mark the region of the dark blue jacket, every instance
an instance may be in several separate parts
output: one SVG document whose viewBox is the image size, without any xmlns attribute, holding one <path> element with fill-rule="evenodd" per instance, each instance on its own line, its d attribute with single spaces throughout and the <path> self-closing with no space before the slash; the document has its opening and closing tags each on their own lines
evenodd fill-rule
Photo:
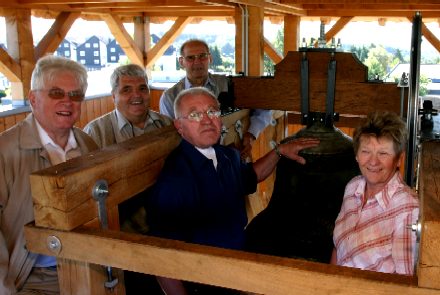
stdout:
<svg viewBox="0 0 440 295">
<path fill-rule="evenodd" d="M 147 216 L 151 235 L 169 238 L 194 243 L 233 249 L 242 249 L 244 241 L 244 229 L 247 223 L 247 217 L 245 205 L 245 196 L 256 191 L 257 177 L 251 164 L 243 164 L 240 159 L 239 152 L 235 149 L 219 145 L 214 146 L 218 162 L 217 169 L 214 168 L 213 161 L 207 158 L 186 141 L 182 140 L 178 147 L 169 155 L 147 202 Z"/>
</svg>

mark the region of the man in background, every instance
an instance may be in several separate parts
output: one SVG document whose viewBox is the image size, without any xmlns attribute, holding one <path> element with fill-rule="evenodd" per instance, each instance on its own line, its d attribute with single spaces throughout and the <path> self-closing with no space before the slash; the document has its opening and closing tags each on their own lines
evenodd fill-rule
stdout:
<svg viewBox="0 0 440 295">
<path fill-rule="evenodd" d="M 98 149 L 96 143 L 86 134 L 72 125 L 80 119 L 81 107 L 87 87 L 87 72 L 83 66 L 71 60 L 62 57 L 52 56 L 45 56 L 38 61 L 32 74 L 29 100 L 32 111 L 24 120 L 0 134 L 0 290 L 0 294 L 4 295 L 15 294 L 59 294 L 59 288 L 55 257 L 36 254 L 28 251 L 25 246 L 24 225 L 34 220 L 34 213 L 29 174 Z"/>
<path fill-rule="evenodd" d="M 191 39 L 182 44 L 180 51 L 179 64 L 186 72 L 186 76 L 169 89 L 164 92 L 160 99 L 160 113 L 164 114 L 175 119 L 174 109 L 174 101 L 179 93 L 183 90 L 195 87 L 204 87 L 211 91 L 218 99 L 221 92 L 228 93 L 228 80 L 227 76 L 223 75 L 212 74 L 208 72 L 209 66 L 212 61 L 212 57 L 209 51 L 209 48 L 206 42 L 198 39 Z M 265 129 L 270 123 L 272 119 L 272 111 L 268 110 L 255 109 L 251 111 L 250 121 L 250 125 L 247 131 L 243 135 L 242 141 L 241 156 L 244 159 L 251 158 L 252 143 L 257 139 L 261 131 Z"/>
</svg>

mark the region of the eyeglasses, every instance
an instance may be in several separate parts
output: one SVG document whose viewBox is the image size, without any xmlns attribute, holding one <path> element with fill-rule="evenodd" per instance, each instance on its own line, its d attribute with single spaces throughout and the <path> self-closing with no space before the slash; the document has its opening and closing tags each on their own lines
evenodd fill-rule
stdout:
<svg viewBox="0 0 440 295">
<path fill-rule="evenodd" d="M 205 112 L 198 112 L 194 111 L 190 113 L 190 114 L 186 116 L 180 117 L 180 119 L 187 119 L 191 121 L 198 122 L 199 122 L 204 118 L 205 114 L 206 114 L 208 118 L 212 119 L 217 118 L 219 118 L 221 114 L 221 111 L 216 109 L 209 109 Z"/>
<path fill-rule="evenodd" d="M 52 99 L 58 100 L 63 98 L 67 95 L 72 101 L 81 101 L 84 99 L 85 95 L 81 90 L 77 90 L 69 91 L 67 92 L 62 89 L 58 88 L 54 88 L 47 90 L 41 89 L 37 91 L 46 91 L 48 92 L 48 96 Z"/>
<path fill-rule="evenodd" d="M 197 58 L 201 61 L 204 61 L 209 57 L 210 53 L 202 53 L 195 55 L 190 55 L 182 57 L 188 62 L 194 62 Z"/>
</svg>

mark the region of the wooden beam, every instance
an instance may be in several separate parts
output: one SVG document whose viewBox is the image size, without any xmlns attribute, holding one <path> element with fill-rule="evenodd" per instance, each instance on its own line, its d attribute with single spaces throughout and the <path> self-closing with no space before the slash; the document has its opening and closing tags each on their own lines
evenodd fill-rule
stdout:
<svg viewBox="0 0 440 295">
<path fill-rule="evenodd" d="M 270 42 L 270 41 L 265 38 L 264 39 L 264 51 L 268 56 L 275 64 L 279 63 L 282 59 L 283 58 L 277 51 Z"/>
<path fill-rule="evenodd" d="M 18 61 L 21 70 L 20 81 L 12 82 L 12 96 L 13 104 L 21 105 L 25 105 L 25 100 L 29 92 L 32 72 L 35 65 L 35 61 L 31 19 L 31 11 L 28 9 L 11 9 L 6 11 L 7 13 L 5 18 L 7 34 L 7 44 L 8 52 L 14 60 Z"/>
<path fill-rule="evenodd" d="M 306 16 L 306 12 L 302 7 L 295 5 L 291 5 L 293 4 L 287 5 L 277 2 L 261 0 L 228 0 L 231 2 L 244 5 L 262 8 L 264 10 L 269 12 L 273 12 L 287 14 L 302 16 Z"/>
<path fill-rule="evenodd" d="M 430 42 L 433 47 L 440 53 L 440 41 L 428 28 L 423 22 L 422 24 L 422 28 L 421 26 L 423 38 L 424 36 L 428 42 Z"/>
<path fill-rule="evenodd" d="M 97 180 L 102 179 L 107 181 L 109 188 L 109 195 L 106 201 L 108 209 L 113 207 L 134 195 L 144 190 L 149 186 L 153 184 L 162 165 L 165 157 L 179 142 L 180 138 L 175 130 L 174 126 L 168 126 L 139 137 L 134 138 L 120 144 L 109 147 L 98 153 L 94 152 L 87 155 L 70 160 L 66 162 L 34 173 L 30 176 L 35 212 L 35 223 L 40 226 L 69 230 L 97 218 L 97 205 L 91 194 Z"/>
<path fill-rule="evenodd" d="M 337 63 L 336 70 L 335 99 L 335 112 L 347 116 L 361 116 L 375 110 L 386 110 L 400 112 L 400 90 L 395 83 L 375 83 L 367 81 L 367 67 L 359 62 L 351 53 L 337 52 L 333 55 Z M 283 60 L 276 65 L 274 78 L 260 78 L 260 76 L 248 77 L 233 77 L 235 99 L 235 105 L 239 107 L 294 111 L 300 111 L 301 100 L 300 89 L 301 82 L 300 67 L 303 52 L 289 52 Z M 332 55 L 327 52 L 307 52 L 306 55 L 309 61 L 309 82 L 310 111 L 326 112 L 327 81 L 327 67 Z M 267 96 L 269 90 L 271 99 Z"/>
<path fill-rule="evenodd" d="M 327 43 L 330 41 L 353 19 L 353 16 L 346 16 L 338 19 L 338 20 L 326 34 L 325 33 L 326 43 Z"/>
<path fill-rule="evenodd" d="M 67 34 L 75 20 L 80 16 L 80 12 L 62 12 L 56 17 L 55 21 L 49 30 L 41 40 L 35 48 L 35 52 L 36 60 L 48 53 L 53 53 L 58 47 Z"/>
<path fill-rule="evenodd" d="M 287 15 L 285 16 L 284 17 L 284 56 L 286 56 L 288 51 L 297 51 L 300 43 L 300 26 L 301 18 L 297 16 Z"/>
<path fill-rule="evenodd" d="M 417 287 L 415 278 L 408 276 L 387 274 L 305 261 L 217 248 L 115 231 L 104 231 L 82 227 L 70 232 L 41 228 L 28 225 L 24 228 L 28 249 L 33 252 L 54 255 L 58 258 L 77 260 L 150 274 L 226 287 L 259 294 L 282 295 L 290 294 L 303 295 L 326 295 L 330 294 L 351 295 L 383 295 L 394 294 L 417 295 L 440 295 L 440 290 Z M 58 237 L 61 245 L 60 251 L 54 253 L 47 248 L 47 238 L 52 236 Z"/>
<path fill-rule="evenodd" d="M 440 168 L 438 164 L 440 161 L 440 142 L 423 142 L 421 150 L 420 187 L 419 191 L 420 195 L 422 217 L 420 221 L 422 225 L 421 231 L 420 252 L 418 272 L 419 282 L 419 286 L 430 288 L 440 289 L 440 281 L 437 279 L 440 278 L 440 241 L 438 240 L 440 229 L 440 185 L 437 180 L 440 178 Z"/>
<path fill-rule="evenodd" d="M 21 69 L 19 63 L 18 63 L 10 56 L 6 50 L 0 47 L 0 72 L 11 82 L 20 82 L 21 80 Z"/>
<path fill-rule="evenodd" d="M 144 68 L 144 60 L 142 52 L 137 46 L 133 39 L 128 33 L 124 27 L 122 22 L 117 15 L 111 14 L 105 14 L 100 17 L 105 21 L 111 32 L 114 37 L 132 63 L 137 64 Z"/>
<path fill-rule="evenodd" d="M 264 35 L 263 31 L 264 13 L 263 9 L 261 7 L 253 6 L 249 6 L 248 9 L 249 19 L 248 40 L 248 74 L 252 76 L 259 76 L 263 74 L 264 68 L 263 64 L 264 52 Z"/>
<path fill-rule="evenodd" d="M 146 63 L 147 67 L 151 67 L 163 54 L 166 50 L 174 41 L 180 34 L 184 29 L 189 22 L 191 22 L 192 17 L 180 17 L 175 20 L 173 25 L 157 43 L 154 47 L 150 49 L 147 53 Z"/>
<path fill-rule="evenodd" d="M 235 67 L 236 73 L 244 72 L 245 71 L 244 67 L 243 58 L 244 51 L 243 53 L 243 45 L 246 40 L 244 40 L 244 31 L 245 29 L 243 25 L 245 25 L 243 22 L 243 14 L 242 7 L 236 7 L 235 10 Z"/>
</svg>

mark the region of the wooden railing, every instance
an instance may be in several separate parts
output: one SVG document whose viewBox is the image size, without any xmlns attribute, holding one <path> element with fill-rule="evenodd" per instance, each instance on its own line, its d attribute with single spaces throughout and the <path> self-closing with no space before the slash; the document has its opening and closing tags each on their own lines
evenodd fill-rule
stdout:
<svg viewBox="0 0 440 295">
<path fill-rule="evenodd" d="M 107 293 L 103 285 L 106 277 L 102 264 L 138 272 L 216 285 L 259 294 L 299 295 L 350 294 L 366 295 L 405 294 L 440 295 L 440 256 L 438 251 L 440 243 L 440 207 L 439 188 L 435 180 L 440 178 L 438 159 L 440 144 L 427 142 L 422 148 L 421 200 L 422 232 L 417 276 L 412 276 L 379 273 L 300 260 L 228 250 L 127 233 L 119 232 L 117 222 L 110 222 L 110 230 L 97 230 L 97 212 L 96 203 L 90 195 L 96 180 L 107 179 L 109 186 L 109 195 L 106 202 L 108 215 L 117 218 L 117 205 L 138 192 L 153 184 L 165 157 L 178 143 L 177 133 L 171 127 L 144 137 L 135 138 L 112 148 L 74 159 L 68 162 L 34 173 L 31 178 L 32 190 L 35 203 L 36 225 L 28 225 L 25 230 L 28 248 L 33 252 L 56 256 L 59 262 L 59 272 L 62 284 L 62 294 L 90 294 L 97 295 Z M 113 294 L 125 294 L 121 285 Z M 58 241 L 49 247 L 49 241 Z M 146 165 L 138 165 L 139 161 Z"/>
</svg>

